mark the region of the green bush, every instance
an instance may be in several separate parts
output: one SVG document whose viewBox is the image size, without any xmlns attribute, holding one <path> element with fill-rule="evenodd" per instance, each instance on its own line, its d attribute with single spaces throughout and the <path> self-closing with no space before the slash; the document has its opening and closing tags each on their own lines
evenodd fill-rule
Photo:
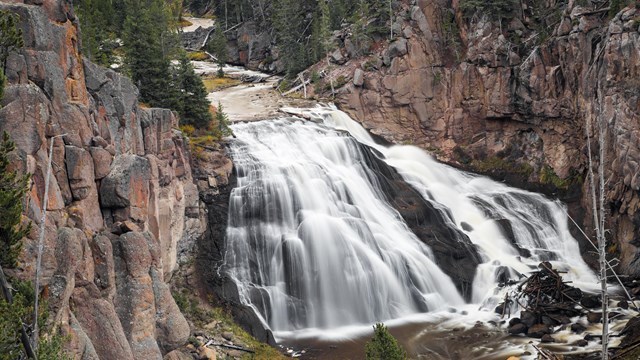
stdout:
<svg viewBox="0 0 640 360">
<path fill-rule="evenodd" d="M 374 327 L 374 331 L 373 338 L 366 344 L 365 353 L 366 360 L 403 360 L 408 359 L 406 352 L 401 347 L 393 336 L 389 332 L 386 326 L 381 323 L 377 323 Z"/>
<path fill-rule="evenodd" d="M 510 19 L 514 16 L 516 8 L 516 2 L 513 0 L 460 0 L 460 8 L 463 12 L 464 18 L 470 19 L 479 12 L 490 17 L 492 20 L 499 21 L 503 19 Z"/>
</svg>

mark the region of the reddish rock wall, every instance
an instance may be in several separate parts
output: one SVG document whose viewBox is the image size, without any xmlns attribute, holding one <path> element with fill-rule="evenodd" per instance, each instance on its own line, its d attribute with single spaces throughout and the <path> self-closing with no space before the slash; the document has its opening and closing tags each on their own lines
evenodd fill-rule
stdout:
<svg viewBox="0 0 640 360">
<path fill-rule="evenodd" d="M 466 169 L 484 173 L 557 196 L 579 195 L 573 213 L 586 229 L 591 229 L 590 196 L 586 183 L 588 161 L 585 130 L 587 118 L 594 124 L 599 120 L 607 122 L 606 187 L 612 241 L 619 245 L 622 270 L 640 276 L 640 176 L 638 171 L 640 131 L 640 10 L 626 7 L 610 20 L 606 12 L 582 7 L 571 1 L 524 1 L 512 21 L 504 21 L 502 26 L 479 13 L 469 19 L 463 18 L 458 1 L 421 1 L 403 1 L 397 10 L 396 27 L 401 36 L 369 57 L 352 59 L 332 72 L 334 79 L 342 75 L 351 80 L 339 92 L 336 100 L 340 107 L 349 112 L 373 133 L 393 142 L 414 144 L 430 151 L 440 159 Z M 541 9 L 549 12 L 548 38 L 544 38 L 539 24 L 532 14 Z M 446 21 L 450 16 L 455 24 L 453 30 Z M 347 57 L 348 46 L 341 52 Z"/>
<path fill-rule="evenodd" d="M 48 158 L 48 145 L 55 136 L 52 157 L 53 168 L 50 184 L 43 264 L 44 285 L 49 289 L 50 320 L 63 332 L 71 335 L 70 349 L 75 359 L 161 359 L 164 354 L 185 343 L 190 333 L 189 325 L 179 310 L 166 284 L 177 265 L 178 243 L 191 241 L 203 232 L 197 189 L 192 178 L 188 150 L 174 114 L 164 109 L 143 109 L 138 106 L 137 90 L 129 80 L 112 71 L 100 68 L 81 58 L 79 51 L 77 20 L 72 12 L 70 3 L 64 0 L 4 2 L 0 8 L 19 13 L 25 42 L 24 48 L 11 54 L 6 67 L 8 83 L 0 112 L 0 131 L 8 131 L 17 144 L 14 162 L 17 167 L 32 174 L 32 184 L 26 203 L 26 215 L 33 223 L 33 230 L 26 241 L 21 263 L 12 275 L 28 279 L 33 277 Z"/>
</svg>

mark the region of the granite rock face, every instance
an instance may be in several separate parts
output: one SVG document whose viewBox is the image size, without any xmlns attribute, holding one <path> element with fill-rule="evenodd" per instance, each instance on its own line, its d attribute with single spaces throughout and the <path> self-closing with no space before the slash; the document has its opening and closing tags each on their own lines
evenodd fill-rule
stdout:
<svg viewBox="0 0 640 360">
<path fill-rule="evenodd" d="M 462 168 L 490 175 L 513 184 L 547 192 L 570 202 L 570 210 L 585 229 L 593 229 L 587 175 L 588 164 L 587 131 L 597 136 L 597 121 L 605 122 L 607 143 L 605 153 L 607 207 L 610 211 L 608 228 L 612 230 L 611 239 L 619 245 L 622 272 L 640 276 L 640 168 L 640 91 L 640 36 L 639 29 L 640 9 L 628 6 L 610 19 L 605 12 L 582 7 L 573 1 L 551 1 L 544 4 L 552 20 L 544 36 L 533 13 L 540 10 L 539 2 L 523 1 L 512 19 L 501 24 L 480 12 L 469 18 L 464 16 L 458 1 L 429 1 L 400 1 L 397 20 L 401 25 L 399 38 L 365 58 L 352 58 L 340 69 L 334 69 L 334 76 L 342 75 L 351 80 L 338 91 L 336 102 L 373 133 L 393 143 L 413 144 L 430 151 L 441 160 Z M 591 138 L 592 151 L 597 155 L 597 141 Z"/>
<path fill-rule="evenodd" d="M 136 87 L 126 77 L 95 65 L 80 56 L 77 20 L 68 1 L 53 0 L 35 3 L 17 1 L 0 3 L 0 9 L 19 13 L 25 46 L 9 56 L 6 69 L 8 82 L 0 111 L 0 131 L 8 131 L 17 144 L 16 167 L 32 174 L 32 185 L 26 201 L 25 214 L 34 224 L 34 229 L 26 240 L 20 268 L 11 275 L 32 279 L 35 265 L 36 244 L 49 155 L 53 165 L 50 183 L 43 264 L 44 286 L 48 288 L 52 321 L 70 338 L 67 348 L 76 359 L 159 359 L 186 342 L 190 333 L 189 326 L 170 293 L 167 282 L 176 268 L 179 243 L 192 241 L 203 233 L 197 189 L 191 174 L 189 153 L 185 139 L 177 129 L 179 121 L 171 111 L 164 109 L 144 109 L 139 107 Z M 53 153 L 47 153 L 52 140 Z"/>
</svg>

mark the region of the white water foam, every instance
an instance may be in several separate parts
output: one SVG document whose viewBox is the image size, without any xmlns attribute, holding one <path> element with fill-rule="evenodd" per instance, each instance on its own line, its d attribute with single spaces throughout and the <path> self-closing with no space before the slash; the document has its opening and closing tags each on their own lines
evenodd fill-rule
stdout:
<svg viewBox="0 0 640 360">
<path fill-rule="evenodd" d="M 227 240 L 227 267 L 238 285 L 242 300 L 254 308 L 277 337 L 350 337 L 370 331 L 370 324 L 381 320 L 391 324 L 412 321 L 443 322 L 447 319 L 468 325 L 492 316 L 493 308 L 503 297 L 497 284 L 500 272 L 513 279 L 536 269 L 539 261 L 549 261 L 576 285 L 584 289 L 596 289 L 598 280 L 581 258 L 577 242 L 569 233 L 564 205 L 541 195 L 509 187 L 484 177 L 463 172 L 438 162 L 421 149 L 411 146 L 386 147 L 376 144 L 367 131 L 341 111 L 331 108 L 289 109 L 322 124 L 292 118 L 233 125 L 238 141 L 232 145 L 232 155 L 238 171 L 238 187 L 232 192 Z M 446 209 L 454 222 L 480 250 L 482 260 L 474 279 L 472 304 L 465 305 L 450 279 L 436 266 L 430 251 L 408 228 L 396 212 L 387 204 L 362 159 L 361 151 L 352 138 L 382 153 L 386 161 L 427 200 L 437 207 Z M 447 312 L 451 307 L 464 308 L 468 316 Z"/>
</svg>

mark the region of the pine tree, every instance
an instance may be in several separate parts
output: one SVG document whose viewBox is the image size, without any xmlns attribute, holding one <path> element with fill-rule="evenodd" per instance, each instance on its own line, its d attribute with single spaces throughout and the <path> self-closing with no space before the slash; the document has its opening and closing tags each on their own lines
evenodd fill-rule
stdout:
<svg viewBox="0 0 640 360">
<path fill-rule="evenodd" d="M 83 54 L 93 61 L 101 65 L 108 66 L 112 64 L 115 60 L 113 50 L 117 45 L 115 44 L 114 23 L 115 11 L 111 1 L 95 0 L 77 0 L 74 7 L 80 21 L 80 29 L 82 36 L 82 49 Z"/>
<path fill-rule="evenodd" d="M 174 51 L 164 40 L 169 38 L 167 15 L 164 11 L 162 0 L 127 0 L 127 16 L 124 23 L 123 35 L 125 55 L 125 64 L 134 83 L 139 88 L 141 101 L 155 107 L 164 107 L 168 108 L 175 107 L 173 100 L 176 96 L 172 92 L 169 54 Z"/>
<path fill-rule="evenodd" d="M 0 10 L 0 62 L 2 73 L 4 70 L 6 60 L 10 52 L 23 46 L 23 41 L 22 34 L 17 25 L 20 19 L 18 14 L 5 10 Z"/>
<path fill-rule="evenodd" d="M 31 227 L 21 223 L 23 206 L 22 200 L 25 196 L 29 179 L 29 175 L 21 175 L 17 172 L 9 169 L 9 155 L 15 148 L 15 143 L 11 141 L 8 133 L 4 132 L 0 141 L 0 265 L 4 268 L 12 268 L 16 266 L 17 259 L 20 253 L 21 245 L 21 240 L 25 237 Z"/>
<path fill-rule="evenodd" d="M 381 323 L 377 323 L 374 327 L 374 334 L 372 339 L 366 344 L 365 355 L 367 360 L 404 360 L 408 359 L 406 352 L 401 348 L 397 341 L 389 332 L 386 326 Z"/>
<path fill-rule="evenodd" d="M 216 28 L 214 32 L 213 36 L 207 45 L 207 50 L 213 54 L 216 58 L 219 66 L 219 77 L 223 77 L 225 72 L 222 72 L 222 68 L 227 61 L 228 57 L 227 39 L 222 29 L 222 24 L 217 24 Z"/>
<path fill-rule="evenodd" d="M 368 1 L 360 0 L 358 7 L 352 17 L 352 40 L 358 52 L 358 55 L 366 54 L 369 50 L 370 43 L 371 41 L 368 35 L 369 31 L 367 26 L 370 13 Z"/>
<path fill-rule="evenodd" d="M 307 66 L 306 59 L 306 50 L 300 42 L 304 37 L 304 24 L 303 13 L 300 1 L 296 0 L 274 0 L 272 18 L 273 26 L 275 31 L 280 52 L 283 56 L 281 57 L 288 77 L 293 77 Z"/>
<path fill-rule="evenodd" d="M 176 76 L 177 84 L 180 90 L 178 111 L 180 115 L 182 124 L 192 125 L 197 129 L 205 129 L 209 127 L 212 121 L 212 117 L 209 109 L 210 103 L 207 97 L 207 92 L 201 78 L 195 72 L 187 56 L 183 52 L 176 70 Z"/>
<path fill-rule="evenodd" d="M 216 113 L 216 120 L 218 128 L 218 129 L 222 135 L 223 136 L 231 136 L 234 134 L 233 133 L 229 126 L 229 121 L 228 116 L 225 112 L 224 114 L 224 109 L 221 103 L 219 101 Z"/>
<path fill-rule="evenodd" d="M 318 3 L 313 24 L 312 42 L 313 48 L 315 53 L 312 60 L 314 62 L 324 57 L 326 54 L 332 47 L 331 40 L 331 13 L 328 0 L 318 0 Z"/>
</svg>

